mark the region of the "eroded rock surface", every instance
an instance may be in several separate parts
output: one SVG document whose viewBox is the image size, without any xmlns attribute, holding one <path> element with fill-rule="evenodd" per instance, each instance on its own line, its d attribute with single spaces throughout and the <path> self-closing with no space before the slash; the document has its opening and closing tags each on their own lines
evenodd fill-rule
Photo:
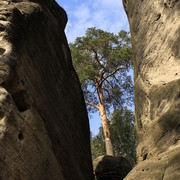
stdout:
<svg viewBox="0 0 180 180">
<path fill-rule="evenodd" d="M 132 42 L 134 54 L 135 96 L 136 125 L 138 138 L 137 157 L 139 163 L 126 179 L 180 179 L 180 107 L 180 1 L 176 0 L 156 0 L 152 1 L 138 0 L 124 0 L 123 3 L 128 16 L 132 38 Z"/>
<path fill-rule="evenodd" d="M 96 178 L 96 180 L 123 180 L 130 171 L 132 168 L 129 162 L 123 157 L 104 156 L 103 156 L 98 156 L 93 162 L 94 173 Z"/>
<path fill-rule="evenodd" d="M 37 179 L 41 180 L 59 180 L 63 179 L 72 180 L 76 179 L 83 180 L 93 179 L 89 137 L 89 125 L 83 97 L 79 81 L 72 65 L 71 60 L 70 52 L 64 32 L 67 19 L 66 14 L 63 9 L 58 6 L 54 0 L 1 0 L 0 3 L 0 152 L 0 179 L 5 180 L 13 180 L 18 179 L 29 180 L 33 180 Z"/>
</svg>

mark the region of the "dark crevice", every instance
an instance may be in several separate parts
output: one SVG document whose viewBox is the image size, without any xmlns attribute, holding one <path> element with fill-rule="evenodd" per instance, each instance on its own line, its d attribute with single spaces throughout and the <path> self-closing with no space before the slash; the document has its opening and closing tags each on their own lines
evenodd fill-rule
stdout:
<svg viewBox="0 0 180 180">
<path fill-rule="evenodd" d="M 4 25 L 0 24 L 0 29 L 1 33 L 2 31 L 6 31 L 4 30 L 6 29 Z"/>
<path fill-rule="evenodd" d="M 139 124 L 139 128 L 142 129 L 143 127 L 142 120 L 140 118 Z"/>
<path fill-rule="evenodd" d="M 24 90 L 25 91 L 21 91 L 17 93 L 12 95 L 12 97 L 17 108 L 18 108 L 19 112 L 23 112 L 27 110 L 28 108 L 29 110 L 29 105 L 26 100 L 26 91 Z"/>
<path fill-rule="evenodd" d="M 2 21 L 7 21 L 6 17 L 2 15 L 0 17 L 1 22 Z"/>
<path fill-rule="evenodd" d="M 3 55 L 4 54 L 6 50 L 4 48 L 0 48 L 0 55 Z M 0 28 L 1 30 L 1 26 Z"/>
<path fill-rule="evenodd" d="M 1 111 L 0 112 L 0 119 L 2 119 L 5 115 L 5 113 Z"/>
<path fill-rule="evenodd" d="M 157 21 L 161 18 L 161 13 L 157 14 L 156 22 Z"/>
<path fill-rule="evenodd" d="M 21 142 L 24 138 L 22 132 L 20 131 L 18 135 L 18 138 Z"/>
<path fill-rule="evenodd" d="M 162 180 L 164 179 L 164 174 L 166 173 L 163 173 L 162 178 Z"/>
<path fill-rule="evenodd" d="M 147 159 L 148 153 L 146 153 L 143 157 L 143 161 Z"/>
<path fill-rule="evenodd" d="M 164 7 L 166 8 L 170 7 L 168 8 L 173 8 L 178 1 L 179 0 L 164 0 Z"/>
<path fill-rule="evenodd" d="M 168 7 L 168 6 L 166 2 L 164 4 L 165 9 L 166 8 Z"/>
</svg>

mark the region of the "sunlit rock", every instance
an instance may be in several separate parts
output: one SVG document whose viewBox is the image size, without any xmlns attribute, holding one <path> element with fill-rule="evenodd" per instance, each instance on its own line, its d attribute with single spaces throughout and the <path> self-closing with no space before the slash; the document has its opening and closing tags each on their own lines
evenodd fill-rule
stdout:
<svg viewBox="0 0 180 180">
<path fill-rule="evenodd" d="M 124 0 L 124 6 L 128 16 L 132 38 L 132 42 L 134 54 L 135 98 L 136 124 L 138 141 L 137 152 L 137 156 L 138 164 L 132 172 L 127 176 L 126 180 L 133 179 L 180 179 L 180 152 L 180 71 L 180 20 L 179 16 L 180 8 L 180 1 L 168 0 L 170 1 L 160 1 L 156 0 L 152 1 L 134 0 Z"/>
</svg>

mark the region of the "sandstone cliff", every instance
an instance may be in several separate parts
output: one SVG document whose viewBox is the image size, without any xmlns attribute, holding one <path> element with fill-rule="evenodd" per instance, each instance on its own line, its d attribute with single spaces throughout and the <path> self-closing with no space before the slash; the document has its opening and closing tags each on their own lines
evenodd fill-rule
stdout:
<svg viewBox="0 0 180 180">
<path fill-rule="evenodd" d="M 155 0 L 151 1 L 139 0 L 124 0 L 123 3 L 128 16 L 132 38 L 133 51 L 134 51 L 135 98 L 136 124 L 138 140 L 137 154 L 138 164 L 126 179 L 136 179 L 141 180 L 156 179 L 154 180 L 163 179 L 169 180 L 172 179 L 180 179 L 180 96 L 180 15 L 180 1 L 176 0 Z"/>
<path fill-rule="evenodd" d="M 81 90 L 79 81 L 72 65 L 71 60 L 70 52 L 64 32 L 67 19 L 66 12 L 56 4 L 54 0 L 1 0 L 0 3 L 0 179 L 7 180 L 23 179 L 24 180 L 46 180 L 59 180 L 63 179 L 72 180 L 76 179 L 81 180 L 93 179 L 92 172 L 89 136 L 89 126 L 87 114 Z"/>
</svg>

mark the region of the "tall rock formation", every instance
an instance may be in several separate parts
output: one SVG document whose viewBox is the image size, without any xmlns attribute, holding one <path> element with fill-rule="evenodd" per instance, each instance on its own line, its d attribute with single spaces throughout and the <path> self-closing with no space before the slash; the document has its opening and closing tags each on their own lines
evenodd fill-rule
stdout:
<svg viewBox="0 0 180 180">
<path fill-rule="evenodd" d="M 180 1 L 176 0 L 155 0 L 151 1 L 143 0 L 123 0 L 124 6 L 128 16 L 132 38 L 132 42 L 134 54 L 135 98 L 135 104 L 136 124 L 138 141 L 137 156 L 138 164 L 127 177 L 126 180 L 135 179 L 142 180 L 155 179 L 153 180 L 164 179 L 168 180 L 173 179 L 180 179 Z"/>
<path fill-rule="evenodd" d="M 88 180 L 93 179 L 93 173 L 91 160 L 88 119 L 80 84 L 71 62 L 70 52 L 64 32 L 67 19 L 66 13 L 57 4 L 54 0 L 1 0 L 0 3 L 0 179 L 5 180 L 47 180 L 76 180 Z"/>
</svg>

